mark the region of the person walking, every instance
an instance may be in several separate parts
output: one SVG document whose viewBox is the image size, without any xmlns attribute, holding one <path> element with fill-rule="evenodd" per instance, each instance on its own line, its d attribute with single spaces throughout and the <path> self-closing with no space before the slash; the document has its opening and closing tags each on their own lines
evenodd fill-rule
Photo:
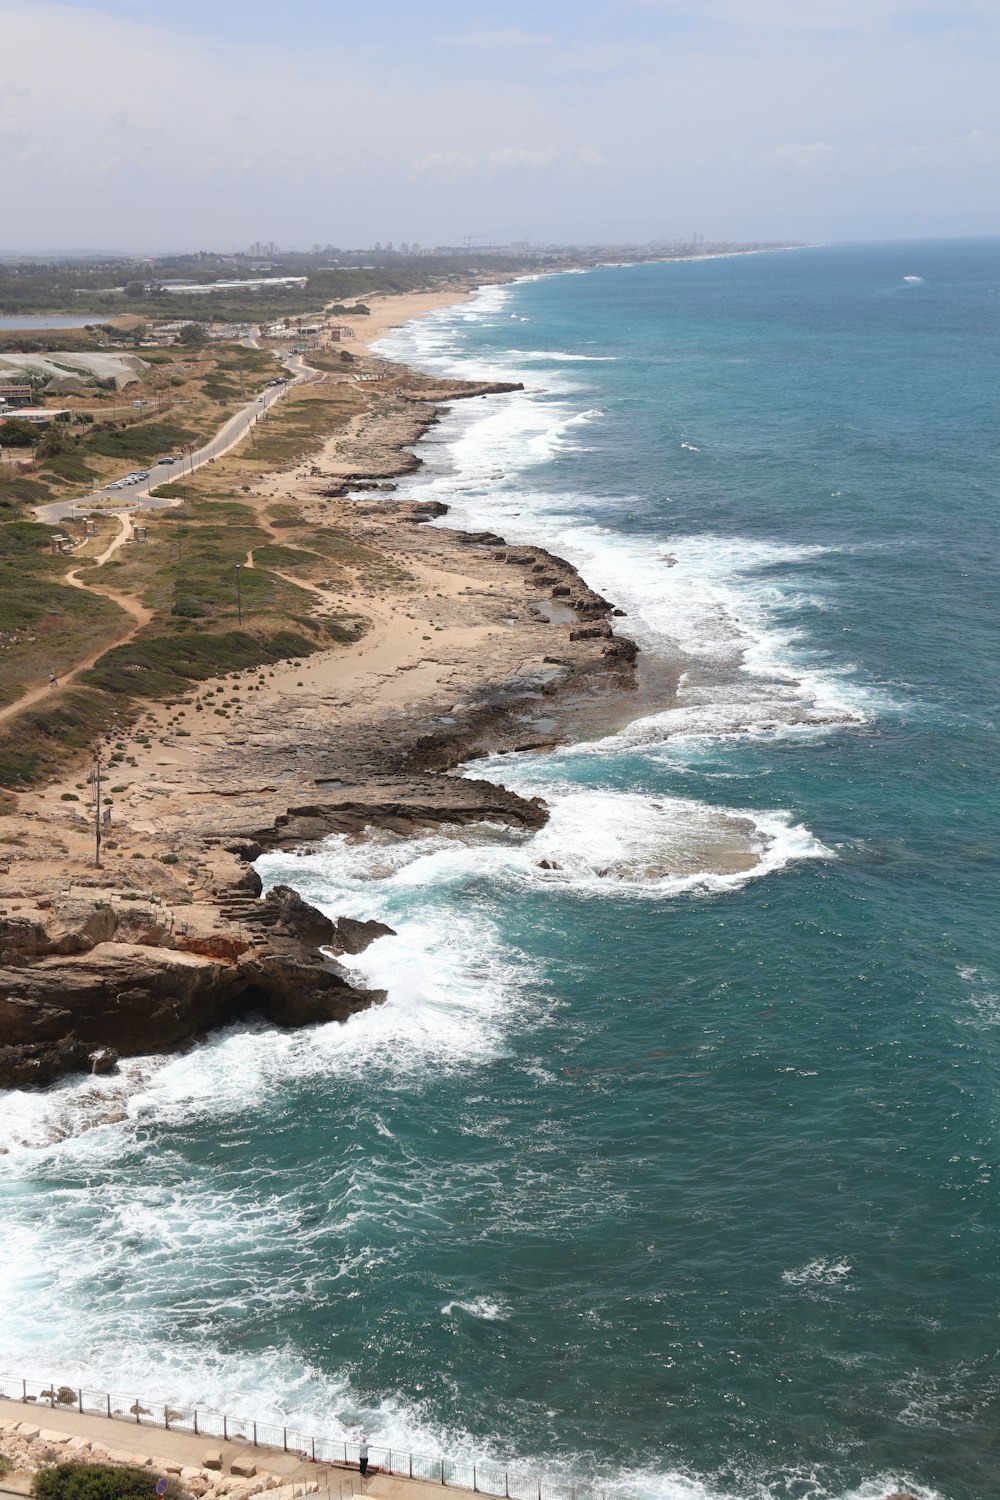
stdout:
<svg viewBox="0 0 1000 1500">
<path fill-rule="evenodd" d="M 369 1448 L 366 1436 L 362 1434 L 359 1445 L 359 1469 L 362 1479 L 366 1476 L 368 1468 L 369 1454 Z"/>
</svg>

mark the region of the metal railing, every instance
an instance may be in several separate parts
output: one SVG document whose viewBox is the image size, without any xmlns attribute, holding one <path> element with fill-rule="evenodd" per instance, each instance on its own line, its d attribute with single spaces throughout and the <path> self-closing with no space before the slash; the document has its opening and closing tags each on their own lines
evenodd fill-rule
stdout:
<svg viewBox="0 0 1000 1500">
<path fill-rule="evenodd" d="M 35 1407 L 48 1406 L 54 1411 L 68 1411 L 231 1442 L 271 1448 L 298 1455 L 305 1461 L 331 1466 L 358 1467 L 360 1445 L 306 1435 L 297 1429 L 139 1397 L 74 1387 L 52 1381 L 46 1383 L 0 1376 L 0 1401 L 11 1400 Z M 446 1457 L 432 1457 L 369 1445 L 369 1469 L 413 1480 L 460 1488 L 509 1500 L 626 1500 L 625 1491 L 611 1491 L 593 1486 L 554 1482 L 487 1464 L 474 1464 Z M 338 1492 L 331 1483 L 329 1491 L 333 1500 Z"/>
</svg>

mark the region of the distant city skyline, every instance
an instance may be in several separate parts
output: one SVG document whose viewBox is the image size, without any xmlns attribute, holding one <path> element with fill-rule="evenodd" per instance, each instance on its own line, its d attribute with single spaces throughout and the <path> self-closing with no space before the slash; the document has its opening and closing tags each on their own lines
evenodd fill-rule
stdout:
<svg viewBox="0 0 1000 1500">
<path fill-rule="evenodd" d="M 1000 7 L 992 0 L 696 0 L 509 0 L 499 27 L 495 7 L 473 0 L 434 0 L 420 8 L 386 0 L 377 11 L 316 0 L 290 0 L 279 10 L 261 0 L 92 0 L 36 0 L 28 7 L 0 0 L 6 69 L 0 89 L 0 132 L 5 170 L 5 212 L 0 251 L 108 250 L 164 252 L 206 248 L 384 244 L 639 243 L 704 235 L 710 240 L 836 240 L 1000 234 Z"/>
</svg>

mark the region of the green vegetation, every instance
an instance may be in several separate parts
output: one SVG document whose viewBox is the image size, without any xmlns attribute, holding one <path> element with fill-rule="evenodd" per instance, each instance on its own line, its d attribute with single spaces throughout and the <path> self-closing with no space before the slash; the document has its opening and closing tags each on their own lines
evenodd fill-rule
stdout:
<svg viewBox="0 0 1000 1500">
<path fill-rule="evenodd" d="M 286 397 L 267 422 L 257 426 L 249 459 L 255 468 L 268 469 L 288 467 L 315 453 L 338 426 L 347 420 L 349 409 L 346 399 L 342 405 L 329 397 L 322 387 L 306 386 L 297 388 L 296 394 Z"/>
<path fill-rule="evenodd" d="M 307 655 L 319 648 L 319 641 L 285 630 L 263 637 L 244 631 L 138 639 L 107 653 L 95 667 L 82 675 L 82 679 L 109 692 L 133 696 L 164 697 L 183 691 L 195 682 L 286 658 Z"/>
<path fill-rule="evenodd" d="M 191 429 L 168 422 L 149 422 L 135 425 L 116 432 L 98 432 L 88 440 L 87 447 L 91 452 L 132 461 L 147 462 L 199 439 L 199 434 Z"/>
<path fill-rule="evenodd" d="M 294 318 L 319 311 L 327 303 L 349 304 L 378 291 L 397 292 L 439 286 L 460 277 L 523 270 L 528 263 L 520 257 L 484 252 L 408 257 L 393 255 L 379 258 L 366 251 L 363 265 L 330 264 L 345 259 L 341 251 L 329 247 L 317 253 L 283 253 L 268 275 L 307 277 L 306 286 L 266 287 L 257 290 L 230 288 L 207 295 L 167 293 L 158 283 L 173 280 L 205 283 L 251 277 L 250 267 L 235 270 L 230 258 L 204 253 L 159 258 L 140 282 L 130 261 L 114 258 L 39 263 L 25 262 L 0 264 L 0 313 L 37 312 L 94 313 L 93 340 L 111 335 L 122 341 L 133 341 L 137 333 L 117 323 L 128 315 L 131 323 L 183 319 L 197 323 L 209 316 L 225 321 Z M 47 330 L 38 330 L 38 347 L 60 348 L 60 342 L 44 343 Z"/>
<path fill-rule="evenodd" d="M 14 416 L 6 419 L 0 427 L 0 439 L 5 447 L 31 447 L 39 441 L 41 434 L 40 429 L 28 420 Z"/>
<path fill-rule="evenodd" d="M 91 565 L 117 525 L 96 511 L 97 536 L 76 559 L 51 552 L 52 535 L 59 530 L 83 542 L 82 523 L 65 521 L 57 529 L 24 519 L 22 507 L 47 501 L 107 476 L 109 465 L 132 465 L 184 447 L 202 430 L 215 430 L 220 416 L 204 397 L 203 386 L 237 383 L 241 365 L 249 389 L 275 368 L 271 353 L 213 344 L 204 350 L 173 353 L 154 368 L 157 392 L 174 369 L 185 370 L 185 406 L 169 417 L 160 415 L 112 429 L 107 421 L 60 431 L 46 460 L 28 475 L 6 465 L 0 486 L 0 703 L 16 704 L 31 689 L 44 689 L 39 702 L 0 723 L 0 788 L 20 790 L 63 769 L 67 760 L 112 731 L 120 736 L 153 698 L 190 701 L 192 690 L 207 680 L 251 668 L 260 670 L 356 639 L 358 627 L 353 609 L 342 619 L 317 611 L 315 591 L 299 586 L 291 575 L 353 588 L 352 570 L 368 588 L 407 577 L 378 551 L 305 519 L 299 505 L 270 502 L 269 525 L 282 527 L 279 541 L 261 521 L 260 506 L 243 500 L 259 474 L 301 460 L 363 404 L 355 387 L 330 383 L 299 388 L 256 428 L 256 446 L 248 444 L 211 466 L 168 482 L 158 492 L 182 503 L 140 516 L 149 539 L 116 549 L 97 573 Z M 101 589 L 142 599 L 153 618 L 140 630 Z M 239 696 L 191 704 L 194 713 L 218 705 L 223 718 L 240 714 Z M 97 589 L 67 586 L 64 575 L 70 570 Z M 53 672 L 62 685 L 48 687 Z"/>
<path fill-rule="evenodd" d="M 23 520 L 13 520 L 0 527 L 0 705 L 13 702 L 29 689 L 45 684 L 51 672 L 58 676 L 90 651 L 99 651 L 102 645 L 121 633 L 124 616 L 114 602 L 65 585 L 59 580 L 68 560 L 50 554 L 50 538 L 58 529 Z"/>
<path fill-rule="evenodd" d="M 41 1470 L 34 1478 L 31 1494 L 38 1500 L 157 1500 L 158 1475 L 154 1470 L 128 1467 L 113 1467 L 96 1464 L 63 1462 Z M 168 1500 L 177 1500 L 187 1493 L 171 1478 L 167 1491 Z"/>
<path fill-rule="evenodd" d="M 61 694 L 51 709 L 26 709 L 0 731 L 0 787 L 16 789 L 29 785 L 54 771 L 65 759 L 66 755 L 85 748 L 106 732 L 112 720 L 113 706 L 105 694 L 86 690 L 71 689 Z"/>
<path fill-rule="evenodd" d="M 77 485 L 93 485 L 97 479 L 96 473 L 84 460 L 76 450 L 68 449 L 48 459 L 44 464 L 44 475 L 52 476 L 57 480 L 65 480 Z"/>
<path fill-rule="evenodd" d="M 254 549 L 254 560 L 256 568 L 290 568 L 306 566 L 323 561 L 318 553 L 278 544 L 265 544 Z"/>
</svg>

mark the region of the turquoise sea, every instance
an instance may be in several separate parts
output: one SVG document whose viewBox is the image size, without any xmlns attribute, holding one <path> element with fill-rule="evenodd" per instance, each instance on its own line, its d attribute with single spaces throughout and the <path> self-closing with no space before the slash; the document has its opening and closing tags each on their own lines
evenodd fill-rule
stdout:
<svg viewBox="0 0 1000 1500">
<path fill-rule="evenodd" d="M 524 393 L 459 405 L 422 445 L 421 493 L 446 499 L 454 520 L 551 547 L 627 613 L 627 632 L 682 671 L 678 700 L 612 736 L 547 755 L 500 758 L 474 769 L 547 798 L 552 821 L 532 838 L 485 829 L 264 858 L 260 870 L 332 910 L 383 918 L 399 931 L 356 961 L 390 996 L 382 1009 L 308 1034 L 236 1030 L 179 1059 L 132 1061 L 121 1076 L 2 1097 L 0 1367 L 297 1422 L 335 1436 L 364 1424 L 374 1444 L 497 1460 L 556 1477 L 605 1480 L 655 1500 L 860 1500 L 905 1487 L 924 1499 L 977 1500 L 1000 1493 L 1000 1214 L 996 1178 L 1000 1043 L 998 708 L 1000 240 L 851 246 L 523 279 L 397 332 L 384 349 L 425 368 L 524 380 Z M 664 874 L 689 849 L 724 836 L 736 814 L 762 857 L 754 875 Z"/>
</svg>

